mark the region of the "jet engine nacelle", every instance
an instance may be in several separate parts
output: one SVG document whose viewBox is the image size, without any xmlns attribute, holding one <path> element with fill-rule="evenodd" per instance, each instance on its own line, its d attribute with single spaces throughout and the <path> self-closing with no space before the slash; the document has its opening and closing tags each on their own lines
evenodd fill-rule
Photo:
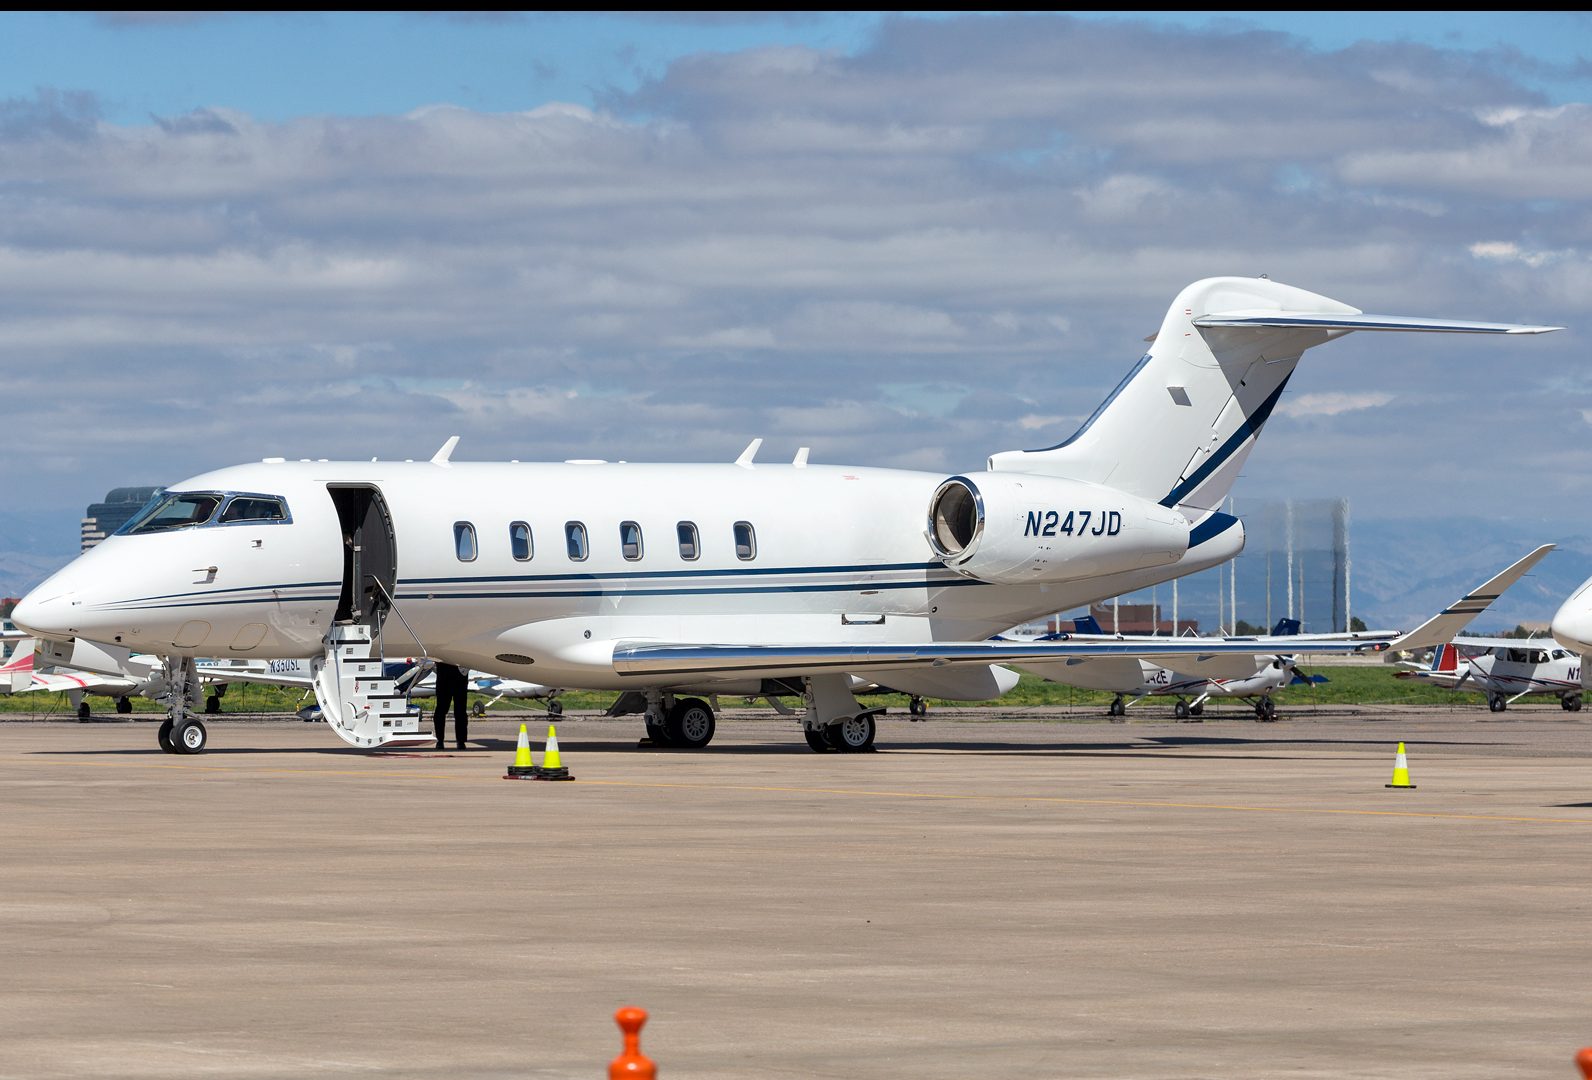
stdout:
<svg viewBox="0 0 1592 1080">
<path fill-rule="evenodd" d="M 933 551 L 949 568 L 979 580 L 1001 584 L 1051 583 L 1168 565 L 1181 559 L 1189 545 L 1190 523 L 1181 513 L 1127 493 L 1087 482 L 1030 474 L 985 472 L 948 478 L 936 489 L 928 508 L 928 538 Z"/>
</svg>

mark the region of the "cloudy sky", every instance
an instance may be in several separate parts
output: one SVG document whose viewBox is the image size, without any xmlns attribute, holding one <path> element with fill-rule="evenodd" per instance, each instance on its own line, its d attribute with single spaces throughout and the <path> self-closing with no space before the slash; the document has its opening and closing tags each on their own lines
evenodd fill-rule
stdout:
<svg viewBox="0 0 1592 1080">
<path fill-rule="evenodd" d="M 1564 324 L 1569 332 L 1522 340 L 1362 334 L 1311 353 L 1251 459 L 1239 496 L 1348 496 L 1358 519 L 1453 516 L 1540 522 L 1544 539 L 1587 530 L 1592 478 L 1592 19 L 1583 14 L 1050 16 L 269 15 L 170 15 L 0 14 L 0 352 L 6 376 L 5 504 L 74 517 L 113 485 L 160 483 L 259 457 L 425 457 L 456 432 L 460 459 L 730 460 L 760 435 L 766 460 L 811 445 L 813 460 L 947 470 L 978 469 L 989 452 L 1058 442 L 1123 375 L 1181 287 L 1203 276 L 1265 274 L 1375 312 Z"/>
</svg>

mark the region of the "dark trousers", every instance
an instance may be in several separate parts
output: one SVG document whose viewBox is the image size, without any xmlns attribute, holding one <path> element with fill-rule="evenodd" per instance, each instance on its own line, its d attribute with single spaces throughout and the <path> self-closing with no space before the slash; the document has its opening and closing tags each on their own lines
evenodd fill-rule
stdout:
<svg viewBox="0 0 1592 1080">
<path fill-rule="evenodd" d="M 434 716 L 435 735 L 439 745 L 446 742 L 446 719 L 450 706 L 453 710 L 457 745 L 463 746 L 468 737 L 467 707 L 468 681 L 463 671 L 455 665 L 439 663 L 435 667 L 436 705 Z"/>
</svg>

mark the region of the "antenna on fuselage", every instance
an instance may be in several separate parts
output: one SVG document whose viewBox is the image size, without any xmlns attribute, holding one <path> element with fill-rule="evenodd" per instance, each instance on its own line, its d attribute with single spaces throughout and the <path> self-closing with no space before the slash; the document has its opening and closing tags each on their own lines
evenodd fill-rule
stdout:
<svg viewBox="0 0 1592 1080">
<path fill-rule="evenodd" d="M 460 440 L 460 435 L 452 435 L 443 445 L 431 459 L 431 463 L 438 465 L 446 465 L 450 463 L 451 455 Z"/>
</svg>

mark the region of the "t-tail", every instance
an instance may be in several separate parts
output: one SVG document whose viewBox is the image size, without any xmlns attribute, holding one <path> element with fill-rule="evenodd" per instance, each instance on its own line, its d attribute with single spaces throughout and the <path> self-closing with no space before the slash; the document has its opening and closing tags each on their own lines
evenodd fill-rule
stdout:
<svg viewBox="0 0 1592 1080">
<path fill-rule="evenodd" d="M 1190 285 L 1174 300 L 1147 352 L 1108 397 L 1069 439 L 1044 449 L 998 453 L 990 459 L 989 470 L 1063 477 L 1099 484 L 1181 512 L 1196 528 L 1218 509 L 1231 490 L 1261 430 L 1274 411 L 1304 350 L 1357 330 L 1532 334 L 1560 328 L 1366 314 L 1338 301 L 1265 278 L 1210 278 Z"/>
</svg>

